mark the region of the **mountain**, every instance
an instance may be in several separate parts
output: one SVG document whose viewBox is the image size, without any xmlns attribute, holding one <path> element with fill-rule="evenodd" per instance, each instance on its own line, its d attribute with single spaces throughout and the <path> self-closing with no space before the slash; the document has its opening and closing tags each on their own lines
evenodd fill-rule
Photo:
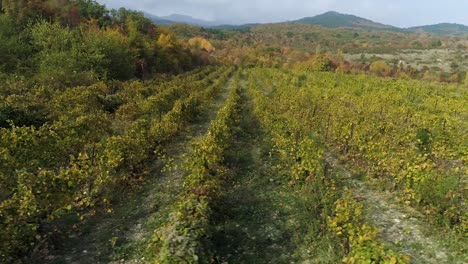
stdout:
<svg viewBox="0 0 468 264">
<path fill-rule="evenodd" d="M 261 25 L 263 25 L 260 23 L 251 23 L 247 24 L 236 25 L 228 24 L 224 24 L 210 27 L 214 29 L 224 30 L 228 30 L 245 32 L 249 32 L 251 28 Z"/>
<path fill-rule="evenodd" d="M 174 23 L 173 21 L 167 20 L 156 16 L 148 13 L 144 13 L 144 15 L 146 18 L 151 20 L 154 24 L 159 25 L 169 25 Z"/>
<path fill-rule="evenodd" d="M 216 26 L 221 24 L 223 24 L 215 21 L 209 21 L 191 17 L 191 16 L 184 15 L 178 14 L 172 14 L 172 15 L 160 17 L 160 19 L 168 21 L 171 21 L 175 23 L 183 23 L 187 24 L 192 25 L 207 27 Z"/>
<path fill-rule="evenodd" d="M 330 28 L 353 28 L 369 30 L 380 30 L 387 31 L 408 32 L 423 33 L 445 35 L 457 35 L 468 34 L 468 26 L 459 24 L 444 23 L 432 25 L 405 28 L 401 28 L 376 22 L 357 16 L 339 13 L 334 11 L 330 11 L 313 17 L 306 17 L 298 20 L 290 21 L 288 23 L 296 23 L 318 25 Z M 156 24 L 161 25 L 167 25 L 177 23 L 183 23 L 191 25 L 221 29 L 241 30 L 242 31 L 260 24 L 255 24 L 237 25 L 229 24 L 218 21 L 209 21 L 179 14 L 174 14 L 167 16 L 159 17 L 145 12 L 145 16 L 150 19 Z"/>
<path fill-rule="evenodd" d="M 443 35 L 459 35 L 468 34 L 468 26 L 460 24 L 448 23 L 442 23 L 438 24 L 422 26 L 408 28 L 407 30 L 415 32 L 434 34 Z"/>
<path fill-rule="evenodd" d="M 297 20 L 290 22 L 297 23 L 312 24 L 326 27 L 335 28 L 343 27 L 350 28 L 372 29 L 381 30 L 400 30 L 397 28 L 392 26 L 379 23 L 360 17 L 352 15 L 342 14 L 334 11 L 330 11 L 323 14 L 311 17 L 307 17 Z"/>
</svg>

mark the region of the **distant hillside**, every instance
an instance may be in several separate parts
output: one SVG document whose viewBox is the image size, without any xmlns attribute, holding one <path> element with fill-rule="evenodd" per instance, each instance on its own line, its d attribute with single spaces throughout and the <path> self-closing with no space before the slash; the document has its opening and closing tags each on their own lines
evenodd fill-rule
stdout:
<svg viewBox="0 0 468 264">
<path fill-rule="evenodd" d="M 198 26 L 207 27 L 211 27 L 220 25 L 223 23 L 212 21 L 208 21 L 196 18 L 194 18 L 190 16 L 178 14 L 174 14 L 167 16 L 159 17 L 151 14 L 145 13 L 145 16 L 150 19 L 156 24 L 161 25 L 167 25 L 177 23 L 181 23 Z"/>
<path fill-rule="evenodd" d="M 396 32 L 408 32 L 423 33 L 443 35 L 459 35 L 468 34 L 468 26 L 459 24 L 444 23 L 432 25 L 405 28 L 401 28 L 372 21 L 368 19 L 352 15 L 342 14 L 334 11 L 330 11 L 323 14 L 311 17 L 307 17 L 297 20 L 291 21 L 288 23 L 296 23 L 312 25 L 317 25 L 330 28 L 349 28 L 369 30 L 389 31 Z M 168 25 L 177 23 L 181 23 L 209 28 L 223 29 L 241 31 L 248 31 L 253 27 L 260 25 L 255 23 L 242 25 L 236 25 L 228 24 L 218 21 L 209 21 L 179 14 L 174 14 L 167 16 L 159 17 L 145 12 L 145 16 L 153 21 L 156 25 Z"/>
<path fill-rule="evenodd" d="M 442 23 L 438 24 L 432 25 L 413 27 L 407 29 L 410 31 L 433 34 L 446 35 L 457 35 L 468 34 L 468 26 L 460 24 L 445 23 Z"/>
<path fill-rule="evenodd" d="M 249 32 L 251 29 L 252 28 L 263 24 L 256 23 L 253 23 L 251 24 L 233 25 L 225 24 L 217 26 L 214 26 L 211 28 L 215 29 L 224 30 L 228 30 L 244 32 Z"/>
<path fill-rule="evenodd" d="M 144 16 L 152 21 L 154 24 L 159 25 L 169 25 L 175 23 L 175 22 L 169 20 L 163 19 L 154 15 L 148 13 L 144 13 Z"/>
<path fill-rule="evenodd" d="M 392 26 L 379 23 L 363 18 L 357 16 L 338 13 L 338 12 L 331 11 L 323 14 L 312 17 L 307 17 L 297 20 L 291 22 L 295 23 L 299 23 L 319 25 L 326 27 L 333 28 L 347 27 L 348 28 L 374 29 L 381 30 L 400 30 L 397 28 Z"/>
</svg>

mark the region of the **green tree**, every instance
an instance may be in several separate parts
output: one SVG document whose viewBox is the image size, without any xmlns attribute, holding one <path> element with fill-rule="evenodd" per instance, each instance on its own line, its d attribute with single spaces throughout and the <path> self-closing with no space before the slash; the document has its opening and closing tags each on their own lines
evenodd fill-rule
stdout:
<svg viewBox="0 0 468 264">
<path fill-rule="evenodd" d="M 100 21 L 101 26 L 104 22 L 109 12 L 104 5 L 102 5 L 98 3 L 94 0 L 75 0 L 74 3 L 76 4 L 79 9 L 79 13 L 81 17 L 89 19 L 94 19 Z"/>
<path fill-rule="evenodd" d="M 78 29 L 74 29 L 62 26 L 58 23 L 41 22 L 33 27 L 32 32 L 32 36 L 33 44 L 39 51 L 36 58 L 39 63 L 39 79 L 53 85 L 57 84 L 62 87 L 75 86 L 85 84 L 90 84 L 96 77 L 114 79 L 128 79 L 134 76 L 134 66 L 135 56 L 129 38 L 118 31 L 113 29 L 102 29 L 92 26 L 83 26 Z"/>
<path fill-rule="evenodd" d="M 43 21 L 37 24 L 31 29 L 32 41 L 33 46 L 39 51 L 34 58 L 38 61 L 38 73 L 37 78 L 42 82 L 46 83 L 52 87 L 59 88 L 74 86 L 82 84 L 86 84 L 92 82 L 90 70 L 88 66 L 99 62 L 103 59 L 103 55 L 98 53 L 94 50 L 84 49 L 81 37 L 78 31 L 62 26 L 58 22 L 52 23 Z"/>
<path fill-rule="evenodd" d="M 19 29 L 11 19 L 5 15 L 0 14 L 0 71 L 7 72 L 15 72 L 18 68 L 19 64 L 24 64 L 24 61 L 27 59 L 31 52 L 29 46 L 21 38 L 21 34 L 18 34 Z"/>
<path fill-rule="evenodd" d="M 437 48 L 442 47 L 443 43 L 442 42 L 440 39 L 436 39 L 432 41 L 430 45 L 432 48 Z"/>
<path fill-rule="evenodd" d="M 424 48 L 423 47 L 423 43 L 422 45 L 421 41 L 417 41 L 419 40 L 415 41 L 412 43 L 412 47 L 418 49 Z"/>
<path fill-rule="evenodd" d="M 134 49 L 132 51 L 130 39 L 126 36 L 122 34 L 117 30 L 109 28 L 101 31 L 99 28 L 91 28 L 83 33 L 85 49 L 95 51 L 101 58 L 101 60 L 95 62 L 91 60 L 91 68 L 100 75 L 104 75 L 111 79 L 125 80 L 134 76 L 134 63 L 136 55 Z"/>
<path fill-rule="evenodd" d="M 23 22 L 32 17 L 41 15 L 43 11 L 43 4 L 48 1 L 42 0 L 3 0 L 2 5 L 3 11 L 10 17 L 19 22 Z"/>
</svg>

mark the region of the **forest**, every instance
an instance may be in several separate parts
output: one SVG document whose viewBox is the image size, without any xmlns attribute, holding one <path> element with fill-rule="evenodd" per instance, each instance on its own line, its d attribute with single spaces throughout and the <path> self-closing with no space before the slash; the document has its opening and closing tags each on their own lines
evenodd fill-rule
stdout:
<svg viewBox="0 0 468 264">
<path fill-rule="evenodd" d="M 111 9 L 93 0 L 0 0 L 0 263 L 377 263 L 466 263 L 468 259 L 467 163 L 468 159 L 468 36 L 445 36 L 417 33 L 323 28 L 319 26 L 283 23 L 231 28 L 207 28 L 183 24 L 155 25 L 144 13 L 123 8 Z M 421 56 L 432 53 L 434 49 L 448 49 L 452 57 L 446 68 L 402 61 L 403 51 Z"/>
</svg>

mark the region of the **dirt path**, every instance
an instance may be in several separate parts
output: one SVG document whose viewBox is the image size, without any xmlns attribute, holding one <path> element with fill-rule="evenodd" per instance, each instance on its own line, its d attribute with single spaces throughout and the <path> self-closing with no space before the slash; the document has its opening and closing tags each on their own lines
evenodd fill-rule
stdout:
<svg viewBox="0 0 468 264">
<path fill-rule="evenodd" d="M 312 234 L 317 234 L 313 228 L 310 209 L 310 204 L 305 193 L 288 185 L 289 178 L 274 171 L 275 165 L 269 155 L 270 145 L 267 135 L 263 133 L 253 112 L 253 102 L 246 94 L 245 103 L 245 110 L 241 127 L 243 133 L 240 138 L 231 167 L 235 170 L 234 176 L 225 188 L 226 192 L 216 210 L 217 214 L 215 218 L 214 233 L 212 241 L 215 253 L 220 263 L 298 263 L 314 254 L 309 242 L 315 238 Z M 328 261 L 332 258 L 327 256 Z"/>
<path fill-rule="evenodd" d="M 262 156 L 261 141 L 261 132 L 255 123 L 255 119 L 251 115 L 250 108 L 244 114 L 244 119 L 241 126 L 242 134 L 231 165 L 236 171 L 230 183 L 226 187 L 226 192 L 217 209 L 215 230 L 213 240 L 216 254 L 221 260 L 230 263 L 269 263 L 272 259 L 276 259 L 278 263 L 286 263 L 286 259 L 290 260 L 289 249 L 291 234 L 285 224 L 287 220 L 287 208 L 283 203 L 281 195 L 282 187 L 268 174 L 269 168 Z"/>
<path fill-rule="evenodd" d="M 430 225 L 419 212 L 410 207 L 404 205 L 395 199 L 395 194 L 385 191 L 379 191 L 374 189 L 366 183 L 360 180 L 353 179 L 352 173 L 342 166 L 333 158 L 330 156 L 326 159 L 333 167 L 349 179 L 349 186 L 357 199 L 361 201 L 364 205 L 368 221 L 378 228 L 383 241 L 394 249 L 411 258 L 411 263 L 420 264 L 435 264 L 448 263 L 453 264 L 458 263 L 462 264 L 467 263 L 468 259 L 462 260 L 463 257 L 453 249 L 436 234 L 436 229 L 430 230 Z"/>
<path fill-rule="evenodd" d="M 175 168 L 174 164 L 182 163 L 185 157 L 191 150 L 191 143 L 205 134 L 212 119 L 216 117 L 217 112 L 224 103 L 229 93 L 229 87 L 233 81 L 229 81 L 225 86 L 221 94 L 215 98 L 208 111 L 201 116 L 170 144 L 165 149 L 166 155 L 155 162 L 151 175 L 138 192 L 131 194 L 124 194 L 115 206 L 112 214 L 101 215 L 95 217 L 87 223 L 80 233 L 72 235 L 64 242 L 59 250 L 51 253 L 47 263 L 145 263 L 145 252 L 146 246 L 156 226 L 164 221 L 169 209 L 181 190 L 185 174 L 179 169 L 164 170 L 168 167 Z"/>
<path fill-rule="evenodd" d="M 447 249 L 441 246 L 435 237 L 430 237 L 423 233 L 425 223 L 418 219 L 423 217 L 418 213 L 408 208 L 401 208 L 401 205 L 396 205 L 392 203 L 390 193 L 384 192 L 378 192 L 371 189 L 362 182 L 356 182 L 356 191 L 363 200 L 367 208 L 369 220 L 380 230 L 380 234 L 384 241 L 389 242 L 402 251 L 402 253 L 411 257 L 412 263 L 453 263 L 448 261 L 448 256 Z"/>
</svg>

